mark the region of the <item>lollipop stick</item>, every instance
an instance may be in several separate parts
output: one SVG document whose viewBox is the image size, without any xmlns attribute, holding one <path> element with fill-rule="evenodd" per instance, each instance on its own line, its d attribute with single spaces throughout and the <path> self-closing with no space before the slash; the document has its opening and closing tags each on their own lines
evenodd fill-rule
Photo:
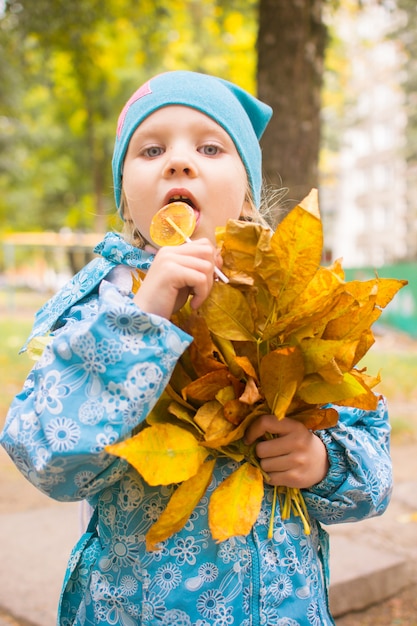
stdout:
<svg viewBox="0 0 417 626">
<path fill-rule="evenodd" d="M 163 217 L 169 225 L 188 243 L 191 243 L 192 240 L 188 237 L 185 234 L 182 230 L 176 223 L 173 219 L 168 216 Z M 228 278 L 216 265 L 214 268 L 214 273 L 225 283 L 230 283 Z"/>
</svg>

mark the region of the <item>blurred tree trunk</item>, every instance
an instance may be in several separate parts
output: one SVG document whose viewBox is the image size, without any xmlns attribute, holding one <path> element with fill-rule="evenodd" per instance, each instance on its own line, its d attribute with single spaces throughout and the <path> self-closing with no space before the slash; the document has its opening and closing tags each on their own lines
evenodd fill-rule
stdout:
<svg viewBox="0 0 417 626">
<path fill-rule="evenodd" d="M 258 96 L 274 108 L 274 114 L 262 142 L 266 183 L 275 187 L 285 187 L 289 189 L 285 208 L 289 210 L 313 188 L 318 186 L 318 166 L 320 135 L 320 97 L 326 40 L 326 28 L 322 20 L 322 7 L 326 0 L 260 0 L 259 8 L 258 53 Z"/>
</svg>

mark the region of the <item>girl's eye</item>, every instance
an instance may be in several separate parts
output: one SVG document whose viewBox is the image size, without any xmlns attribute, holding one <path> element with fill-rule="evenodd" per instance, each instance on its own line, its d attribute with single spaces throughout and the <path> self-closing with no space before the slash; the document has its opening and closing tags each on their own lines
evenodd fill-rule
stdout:
<svg viewBox="0 0 417 626">
<path fill-rule="evenodd" d="M 156 146 L 149 146 L 151 147 L 145 149 L 143 152 L 144 156 L 151 158 L 157 157 L 161 155 L 164 151 L 162 147 Z"/>
<path fill-rule="evenodd" d="M 202 146 L 199 150 L 199 151 L 208 156 L 216 156 L 220 151 L 219 147 L 215 145 L 209 144 Z"/>
</svg>

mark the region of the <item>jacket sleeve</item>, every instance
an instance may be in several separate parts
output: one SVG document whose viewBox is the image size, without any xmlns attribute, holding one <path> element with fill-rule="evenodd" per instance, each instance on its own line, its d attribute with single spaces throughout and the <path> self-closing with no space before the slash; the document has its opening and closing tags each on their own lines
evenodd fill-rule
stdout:
<svg viewBox="0 0 417 626">
<path fill-rule="evenodd" d="M 97 294 L 71 309 L 61 328 L 54 332 L 52 340 L 31 372 L 22 391 L 12 402 L 0 441 L 23 474 L 38 488 L 55 499 L 66 501 L 88 498 L 119 479 L 128 466 L 126 462 L 106 453 L 104 449 L 106 445 L 130 436 L 133 429 L 146 418 L 165 388 L 178 359 L 193 339 L 166 319 L 141 312 L 129 296 L 124 296 L 110 283 L 103 281 Z"/>
<path fill-rule="evenodd" d="M 376 411 L 368 411 L 346 407 L 335 407 L 339 412 L 339 421 L 336 427 L 316 433 L 326 446 L 330 465 L 328 474 L 323 481 L 303 493 L 310 515 L 320 522 L 327 524 L 355 521 L 382 514 L 388 505 L 392 489 L 392 467 L 389 449 L 390 427 L 385 399 L 380 398 Z"/>
</svg>

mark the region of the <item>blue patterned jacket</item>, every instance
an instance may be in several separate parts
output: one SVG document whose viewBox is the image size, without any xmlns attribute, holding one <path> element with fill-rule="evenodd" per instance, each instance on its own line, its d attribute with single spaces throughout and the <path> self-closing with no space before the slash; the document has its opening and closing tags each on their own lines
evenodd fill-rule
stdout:
<svg viewBox="0 0 417 626">
<path fill-rule="evenodd" d="M 127 462 L 105 453 L 104 446 L 127 437 L 146 417 L 166 386 L 177 360 L 193 339 L 165 319 L 141 312 L 131 299 L 131 268 L 148 269 L 153 257 L 127 244 L 117 234 L 108 234 L 95 251 L 100 254 L 38 312 L 31 337 L 52 331 L 53 338 L 31 372 L 21 393 L 13 400 L 0 441 L 23 474 L 43 492 L 60 501 L 86 500 L 96 509 L 88 530 L 80 539 L 71 556 L 66 573 L 57 623 L 61 625 L 175 626 L 328 626 L 334 623 L 328 608 L 328 537 L 321 525 L 360 520 L 383 513 L 388 503 L 392 482 L 389 448 L 389 423 L 383 399 L 375 412 L 341 407 L 338 426 L 318 433 L 327 448 L 331 467 L 324 481 L 303 492 L 312 525 L 311 535 L 306 536 L 298 516 L 283 522 L 277 504 L 273 539 L 267 539 L 273 489 L 266 486 L 261 513 L 250 534 L 215 544 L 209 535 L 207 519 L 207 506 L 210 493 L 237 465 L 230 460 L 217 461 L 213 482 L 182 530 L 163 543 L 160 551 L 146 552 L 144 536 L 163 510 L 175 486 L 150 488 Z"/>
</svg>

